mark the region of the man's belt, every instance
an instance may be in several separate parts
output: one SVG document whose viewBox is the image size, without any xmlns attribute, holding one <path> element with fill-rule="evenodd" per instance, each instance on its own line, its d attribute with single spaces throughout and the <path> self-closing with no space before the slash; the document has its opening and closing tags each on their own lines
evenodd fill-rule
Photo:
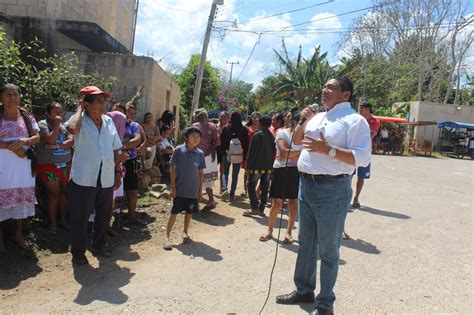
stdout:
<svg viewBox="0 0 474 315">
<path fill-rule="evenodd" d="M 306 179 L 315 181 L 319 180 L 336 179 L 347 178 L 351 176 L 352 175 L 346 174 L 332 175 L 324 174 L 320 174 L 314 175 L 316 174 L 310 174 L 302 172 L 300 172 L 300 176 L 301 176 Z"/>
</svg>

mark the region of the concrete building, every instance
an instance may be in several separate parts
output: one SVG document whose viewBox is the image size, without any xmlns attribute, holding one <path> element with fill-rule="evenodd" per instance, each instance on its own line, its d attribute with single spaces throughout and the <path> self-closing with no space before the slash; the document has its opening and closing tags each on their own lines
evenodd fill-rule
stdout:
<svg viewBox="0 0 474 315">
<path fill-rule="evenodd" d="M 408 122 L 429 121 L 435 121 L 438 123 L 445 121 L 453 121 L 474 124 L 474 106 L 458 105 L 447 104 L 419 101 L 414 102 L 410 102 L 410 112 L 407 118 Z M 434 143 L 437 143 L 439 133 L 439 129 L 435 127 L 434 134 Z M 392 106 L 396 108 L 405 103 L 396 103 Z M 422 135 L 416 135 L 419 137 Z"/>
<path fill-rule="evenodd" d="M 104 77 L 115 76 L 118 80 L 111 90 L 115 101 L 127 101 L 132 97 L 140 86 L 144 86 L 143 106 L 138 108 L 139 119 L 148 111 L 153 113 L 155 117 L 167 109 L 179 114 L 180 88 L 152 58 L 132 55 L 138 7 L 138 0 L 0 0 L 0 26 L 7 32 L 7 38 L 20 42 L 26 42 L 38 37 L 43 43 L 46 50 L 49 54 L 62 54 L 74 51 L 79 57 L 81 67 L 87 73 L 97 72 Z"/>
<path fill-rule="evenodd" d="M 114 101 L 124 101 L 130 99 L 141 85 L 145 85 L 143 100 L 143 106 L 138 108 L 137 119 L 141 121 L 145 112 L 152 112 L 155 118 L 165 110 L 171 110 L 177 119 L 178 108 L 180 101 L 180 89 L 176 82 L 169 77 L 153 58 L 149 57 L 106 53 L 94 53 L 80 53 L 79 58 L 80 66 L 90 73 L 97 72 L 104 76 L 115 76 L 118 81 L 111 90 Z"/>
</svg>

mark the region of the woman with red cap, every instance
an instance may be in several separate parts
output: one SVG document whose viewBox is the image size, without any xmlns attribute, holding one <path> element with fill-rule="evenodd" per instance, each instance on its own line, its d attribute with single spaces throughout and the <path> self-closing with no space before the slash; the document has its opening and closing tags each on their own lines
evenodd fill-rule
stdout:
<svg viewBox="0 0 474 315">
<path fill-rule="evenodd" d="M 75 148 L 71 169 L 71 177 L 68 188 L 68 202 L 71 220 L 71 242 L 72 263 L 78 265 L 89 264 L 84 252 L 88 249 L 87 234 L 87 224 L 90 213 L 95 209 L 95 216 L 93 227 L 92 243 L 90 247 L 91 252 L 96 256 L 111 257 L 111 252 L 106 247 L 106 225 L 109 214 L 112 208 L 113 191 L 121 185 L 121 171 L 118 150 L 122 147 L 122 143 L 112 118 L 106 115 L 106 99 L 111 95 L 94 86 L 88 86 L 80 90 L 81 97 L 75 113 L 67 123 L 67 130 L 74 136 Z"/>
</svg>

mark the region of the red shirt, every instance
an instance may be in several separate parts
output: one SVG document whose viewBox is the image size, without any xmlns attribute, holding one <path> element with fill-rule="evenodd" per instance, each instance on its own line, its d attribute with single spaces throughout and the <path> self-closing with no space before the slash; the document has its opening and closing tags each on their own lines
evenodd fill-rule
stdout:
<svg viewBox="0 0 474 315">
<path fill-rule="evenodd" d="M 380 122 L 375 118 L 371 115 L 367 120 L 369 127 L 371 131 L 372 132 L 377 133 L 380 127 Z M 373 145 L 373 138 L 371 133 L 372 147 Z"/>
</svg>

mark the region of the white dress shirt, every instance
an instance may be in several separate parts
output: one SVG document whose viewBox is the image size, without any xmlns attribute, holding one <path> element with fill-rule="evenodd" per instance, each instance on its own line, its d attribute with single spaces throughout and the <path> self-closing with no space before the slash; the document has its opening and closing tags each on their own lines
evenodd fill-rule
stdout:
<svg viewBox="0 0 474 315">
<path fill-rule="evenodd" d="M 338 148 L 352 150 L 355 160 L 355 167 L 328 156 L 327 154 L 313 152 L 303 149 L 298 161 L 298 170 L 305 173 L 317 175 L 334 175 L 347 174 L 352 175 L 356 167 L 363 166 L 367 166 L 371 160 L 371 145 L 370 128 L 365 118 L 353 110 L 349 102 L 343 102 L 336 105 L 327 112 L 317 114 L 308 122 L 305 128 L 304 134 L 312 138 L 316 139 L 320 138 L 320 132 L 322 132 L 329 145 Z"/>
</svg>

